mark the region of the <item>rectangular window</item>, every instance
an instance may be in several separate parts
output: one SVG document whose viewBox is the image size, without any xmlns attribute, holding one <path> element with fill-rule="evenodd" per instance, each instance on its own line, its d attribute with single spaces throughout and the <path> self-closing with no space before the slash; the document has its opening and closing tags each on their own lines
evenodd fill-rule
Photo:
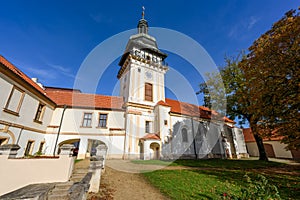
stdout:
<svg viewBox="0 0 300 200">
<path fill-rule="evenodd" d="M 4 110 L 5 111 L 15 115 L 18 115 L 19 111 L 20 111 L 21 105 L 23 101 L 24 96 L 24 92 L 20 89 L 15 86 L 13 87 L 7 102 L 5 107 Z"/>
<path fill-rule="evenodd" d="M 41 122 L 44 114 L 45 106 L 45 105 L 40 103 L 38 106 L 38 107 L 35 117 L 34 121 L 39 122 Z"/>
<path fill-rule="evenodd" d="M 106 128 L 107 126 L 107 114 L 101 114 L 100 112 L 99 117 L 99 122 L 98 127 Z"/>
<path fill-rule="evenodd" d="M 153 101 L 153 85 L 149 83 L 145 83 L 145 100 L 148 101 Z"/>
<path fill-rule="evenodd" d="M 164 120 L 164 125 L 168 125 L 168 121 L 166 120 Z"/>
<path fill-rule="evenodd" d="M 24 155 L 27 156 L 31 154 L 32 153 L 34 141 L 28 141 L 25 151 Z"/>
<path fill-rule="evenodd" d="M 150 133 L 150 121 L 145 121 L 145 131 L 146 133 Z"/>
<path fill-rule="evenodd" d="M 38 152 L 41 153 L 42 153 L 45 142 L 41 142 L 39 148 Z"/>
<path fill-rule="evenodd" d="M 92 113 L 84 113 L 82 127 L 91 127 L 92 117 Z"/>
</svg>

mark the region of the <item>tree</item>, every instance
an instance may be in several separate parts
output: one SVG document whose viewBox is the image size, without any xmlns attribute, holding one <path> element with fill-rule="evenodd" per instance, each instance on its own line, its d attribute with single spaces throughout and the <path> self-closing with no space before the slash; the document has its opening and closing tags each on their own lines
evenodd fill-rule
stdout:
<svg viewBox="0 0 300 200">
<path fill-rule="evenodd" d="M 223 80 L 227 101 L 227 113 L 233 120 L 236 116 L 243 120 L 248 120 L 252 129 L 260 154 L 260 160 L 268 160 L 267 156 L 264 149 L 262 138 L 274 136 L 275 134 L 283 137 L 282 142 L 288 144 L 288 148 L 299 149 L 300 145 L 300 68 L 300 22 L 299 11 L 291 10 L 285 14 L 285 16 L 273 25 L 272 28 L 255 41 L 249 49 L 247 56 L 238 56 L 235 58 L 226 58 L 226 67 L 219 69 Z M 200 84 L 200 91 L 208 96 L 212 97 L 211 92 L 208 95 L 207 91 L 214 91 L 208 88 L 215 87 L 218 83 L 211 84 L 215 79 L 213 74 L 208 74 L 208 82 Z M 213 101 L 218 101 L 218 99 L 207 98 L 204 100 Z"/>
<path fill-rule="evenodd" d="M 255 123 L 259 125 L 255 128 L 266 136 L 270 136 L 275 134 L 283 137 L 282 142 L 288 144 L 288 148 L 299 149 L 300 147 L 300 58 L 300 20 L 299 11 L 291 10 L 285 14 L 285 16 L 273 25 L 271 29 L 258 38 L 252 45 L 246 58 L 239 63 L 239 68 L 243 70 L 246 81 L 244 86 L 249 89 L 251 101 L 255 101 L 249 108 L 255 111 L 254 121 L 249 123 Z"/>
<path fill-rule="evenodd" d="M 210 73 L 206 74 L 206 82 L 200 84 L 200 91 L 197 93 L 203 93 L 205 98 L 204 99 L 204 105 L 209 107 L 212 103 L 217 105 L 224 103 L 223 97 L 225 97 L 227 101 L 226 111 L 226 115 L 233 119 L 237 118 L 240 119 L 240 124 L 243 124 L 247 120 L 255 130 L 253 130 L 255 138 L 259 151 L 260 156 L 260 160 L 268 160 L 263 144 L 263 141 L 261 137 L 256 131 L 256 123 L 253 123 L 256 121 L 254 111 L 250 109 L 252 103 L 257 103 L 251 100 L 250 96 L 250 91 L 245 85 L 246 80 L 245 77 L 244 72 L 239 66 L 240 61 L 246 56 L 242 51 L 238 56 L 234 57 L 226 57 L 225 60 L 226 65 L 222 68 L 220 68 L 221 79 L 217 72 Z M 215 106 L 214 109 L 219 112 L 225 112 L 220 110 L 218 106 Z"/>
</svg>

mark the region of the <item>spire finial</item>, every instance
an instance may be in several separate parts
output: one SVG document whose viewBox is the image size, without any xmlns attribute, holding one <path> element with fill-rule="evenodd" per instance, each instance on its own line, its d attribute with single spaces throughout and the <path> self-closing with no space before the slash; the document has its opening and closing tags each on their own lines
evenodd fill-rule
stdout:
<svg viewBox="0 0 300 200">
<path fill-rule="evenodd" d="M 146 7 L 142 6 L 142 19 L 144 19 L 145 13 L 145 8 Z"/>
</svg>

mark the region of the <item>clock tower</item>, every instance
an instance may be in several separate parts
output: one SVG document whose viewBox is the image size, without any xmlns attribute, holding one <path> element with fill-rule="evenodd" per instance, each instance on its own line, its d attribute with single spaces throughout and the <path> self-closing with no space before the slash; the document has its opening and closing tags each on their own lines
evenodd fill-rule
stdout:
<svg viewBox="0 0 300 200">
<path fill-rule="evenodd" d="M 137 27 L 137 34 L 131 36 L 128 42 L 124 53 L 119 63 L 120 69 L 117 76 L 120 82 L 120 96 L 122 96 L 124 100 L 125 116 L 125 129 L 124 154 L 123 158 L 138 159 L 149 159 L 149 155 L 155 155 L 158 159 L 160 156 L 162 142 L 161 138 L 164 138 L 168 133 L 168 127 L 169 117 L 167 117 L 171 107 L 167 107 L 159 105 L 162 101 L 165 102 L 165 86 L 164 88 L 165 74 L 169 68 L 163 62 L 168 55 L 159 50 L 156 39 L 148 34 L 148 23 L 144 18 L 144 7 L 143 9 L 142 17 L 139 21 Z"/>
<path fill-rule="evenodd" d="M 128 102 L 148 105 L 153 106 L 161 100 L 165 102 L 164 76 L 168 68 L 164 63 L 164 59 L 168 56 L 159 50 L 157 44 L 156 39 L 148 34 L 148 22 L 144 18 L 144 12 L 143 10 L 142 19 L 139 20 L 137 28 L 138 33 L 131 36 L 127 44 L 125 52 L 122 57 L 119 63 L 120 69 L 117 76 L 120 81 L 120 96 L 123 96 L 124 102 Z"/>
</svg>

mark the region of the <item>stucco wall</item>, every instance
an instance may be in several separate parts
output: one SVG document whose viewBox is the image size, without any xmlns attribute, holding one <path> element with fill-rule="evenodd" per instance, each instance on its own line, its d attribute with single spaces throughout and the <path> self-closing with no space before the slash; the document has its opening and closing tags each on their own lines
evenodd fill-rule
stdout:
<svg viewBox="0 0 300 200">
<path fill-rule="evenodd" d="M 39 183 L 58 182 L 63 182 L 68 181 L 71 175 L 73 169 L 74 159 L 73 157 L 66 156 L 62 156 L 58 159 L 7 159 L 7 155 L 0 155 L 0 178 L 0 195 L 4 194 L 25 186 L 29 184 Z"/>
<path fill-rule="evenodd" d="M 278 141 L 264 141 L 264 144 L 271 144 L 273 148 L 275 155 L 276 158 L 292 158 L 292 156 L 291 152 L 284 149 L 286 145 L 282 144 Z M 258 145 L 254 142 L 248 142 L 246 144 L 248 151 L 249 155 L 252 156 L 259 156 L 259 152 L 257 146 Z"/>
</svg>

